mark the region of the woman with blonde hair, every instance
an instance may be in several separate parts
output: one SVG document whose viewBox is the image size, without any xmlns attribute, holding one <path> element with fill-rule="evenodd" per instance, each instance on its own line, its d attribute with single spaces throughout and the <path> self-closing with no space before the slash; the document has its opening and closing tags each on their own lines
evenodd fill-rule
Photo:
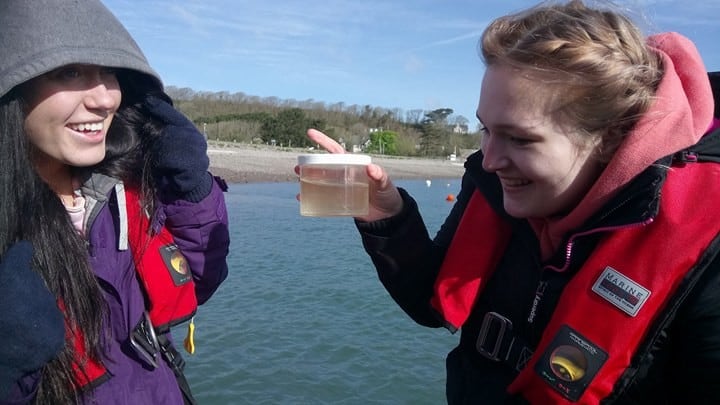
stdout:
<svg viewBox="0 0 720 405">
<path fill-rule="evenodd" d="M 394 186 L 381 166 L 369 165 L 368 174 L 373 181 L 370 214 L 355 220 L 365 247 L 389 293 L 409 316 L 421 325 L 461 331 L 458 346 L 447 356 L 447 397 L 449 404 L 549 403 L 720 403 L 720 257 L 720 217 L 714 214 L 720 191 L 720 132 L 713 116 L 713 95 L 706 70 L 694 45 L 676 32 L 644 37 L 630 18 L 613 10 L 586 6 L 581 0 L 541 5 L 493 20 L 483 33 L 479 46 L 486 66 L 477 113 L 483 132 L 481 149 L 467 159 L 462 188 L 452 210 L 436 236 L 430 239 L 414 199 L 404 190 Z M 333 153 L 342 151 L 338 144 L 314 129 L 307 135 Z"/>
</svg>

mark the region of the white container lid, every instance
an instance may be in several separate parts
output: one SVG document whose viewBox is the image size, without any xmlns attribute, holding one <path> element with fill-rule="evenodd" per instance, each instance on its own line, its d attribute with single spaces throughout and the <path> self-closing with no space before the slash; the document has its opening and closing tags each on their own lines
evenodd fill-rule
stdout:
<svg viewBox="0 0 720 405">
<path fill-rule="evenodd" d="M 323 164 L 350 165 L 367 165 L 371 163 L 371 157 L 368 155 L 345 153 L 332 154 L 330 153 L 322 153 L 318 154 L 314 154 L 298 155 L 298 165 Z"/>
</svg>

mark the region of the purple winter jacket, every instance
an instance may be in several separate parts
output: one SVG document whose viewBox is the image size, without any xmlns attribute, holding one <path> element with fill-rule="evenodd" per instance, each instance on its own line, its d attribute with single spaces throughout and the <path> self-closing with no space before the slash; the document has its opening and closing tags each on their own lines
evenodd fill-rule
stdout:
<svg viewBox="0 0 720 405">
<path fill-rule="evenodd" d="M 84 403 L 109 404 L 183 404 L 183 399 L 175 375 L 160 355 L 156 370 L 145 363 L 131 346 L 129 338 L 131 332 L 141 319 L 146 309 L 142 290 L 136 275 L 131 251 L 120 249 L 119 215 L 115 188 L 117 180 L 101 175 L 94 175 L 91 179 L 83 185 L 82 191 L 88 203 L 89 214 L 85 229 L 89 245 L 90 263 L 100 283 L 107 305 L 111 336 L 106 352 L 107 356 L 103 363 L 111 377 L 86 395 Z M 193 275 L 198 304 L 206 302 L 224 280 L 228 272 L 226 260 L 229 248 L 228 218 L 222 189 L 215 180 L 210 194 L 200 202 L 194 203 L 181 200 L 162 206 L 158 213 L 156 220 L 164 224 L 174 237 L 175 242 L 185 257 Z M 20 383 L 26 401 L 34 396 L 37 378 L 26 378 Z"/>
</svg>

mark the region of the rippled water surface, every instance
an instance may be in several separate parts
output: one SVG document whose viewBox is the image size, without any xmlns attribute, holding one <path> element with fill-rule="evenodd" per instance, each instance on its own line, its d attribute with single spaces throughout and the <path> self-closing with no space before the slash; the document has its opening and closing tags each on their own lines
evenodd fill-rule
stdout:
<svg viewBox="0 0 720 405">
<path fill-rule="evenodd" d="M 298 183 L 233 184 L 226 196 L 231 224 L 230 276 L 212 299 L 200 308 L 196 317 L 195 355 L 184 355 L 187 361 L 186 374 L 200 404 L 357 404 L 374 403 L 397 404 L 444 404 L 445 356 L 458 340 L 445 329 L 428 329 L 415 324 L 393 302 L 378 280 L 373 266 L 362 248 L 359 236 L 350 218 L 301 218 L 296 197 Z M 429 188 L 424 181 L 396 181 L 398 185 L 407 188 L 418 202 L 432 236 L 436 232 L 452 206 L 445 196 L 459 192 L 459 180 L 433 180 Z M 177 341 L 184 337 L 183 327 L 174 331 Z"/>
</svg>

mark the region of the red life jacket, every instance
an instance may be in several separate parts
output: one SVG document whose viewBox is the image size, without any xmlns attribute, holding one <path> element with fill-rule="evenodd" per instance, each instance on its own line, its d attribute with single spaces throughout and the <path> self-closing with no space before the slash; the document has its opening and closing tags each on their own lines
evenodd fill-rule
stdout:
<svg viewBox="0 0 720 405">
<path fill-rule="evenodd" d="M 84 337 L 82 331 L 75 325 L 69 325 L 66 320 L 65 327 L 65 338 L 74 348 L 75 358 L 72 364 L 72 367 L 78 389 L 86 389 L 94 387 L 107 380 L 109 376 L 104 366 L 100 363 L 94 360 L 88 355 L 84 342 Z M 64 302 L 58 299 L 58 306 L 61 311 L 65 310 Z"/>
<path fill-rule="evenodd" d="M 150 221 L 141 204 L 138 189 L 125 186 L 126 211 L 128 220 L 128 240 L 138 276 L 145 293 L 149 318 L 157 333 L 166 332 L 170 327 L 190 319 L 196 313 L 197 303 L 192 275 L 185 259 L 175 244 L 169 231 L 163 226 L 156 234 L 152 234 Z M 66 337 L 74 345 L 76 357 L 73 367 L 78 385 L 84 389 L 98 385 L 108 378 L 106 369 L 102 364 L 90 359 L 84 346 L 82 332 L 79 328 L 66 324 Z"/>
<path fill-rule="evenodd" d="M 597 404 L 612 393 L 614 385 L 622 376 L 655 320 L 678 291 L 683 280 L 699 262 L 709 246 L 718 236 L 719 220 L 706 216 L 699 220 L 697 214 L 713 212 L 720 195 L 720 165 L 696 163 L 670 169 L 662 189 L 662 200 L 658 216 L 649 224 L 630 226 L 609 232 L 566 286 L 536 349 L 526 366 L 507 389 L 511 394 L 520 394 L 534 404 L 569 404 L 576 401 L 587 404 Z M 482 195 L 476 191 L 467 206 L 436 281 L 432 305 L 444 317 L 450 328 L 460 328 L 469 316 L 473 305 L 504 253 L 510 234 L 510 227 L 489 206 Z M 492 229 L 492 232 L 478 232 L 478 229 Z"/>
<path fill-rule="evenodd" d="M 159 334 L 167 331 L 170 327 L 188 320 L 195 314 L 197 307 L 197 302 L 192 274 L 184 257 L 176 245 L 170 232 L 163 226 L 157 234 L 151 235 L 151 224 L 141 205 L 137 189 L 126 187 L 125 192 L 128 220 L 128 237 L 137 272 L 142 283 L 147 297 L 147 306 L 152 323 Z"/>
</svg>

